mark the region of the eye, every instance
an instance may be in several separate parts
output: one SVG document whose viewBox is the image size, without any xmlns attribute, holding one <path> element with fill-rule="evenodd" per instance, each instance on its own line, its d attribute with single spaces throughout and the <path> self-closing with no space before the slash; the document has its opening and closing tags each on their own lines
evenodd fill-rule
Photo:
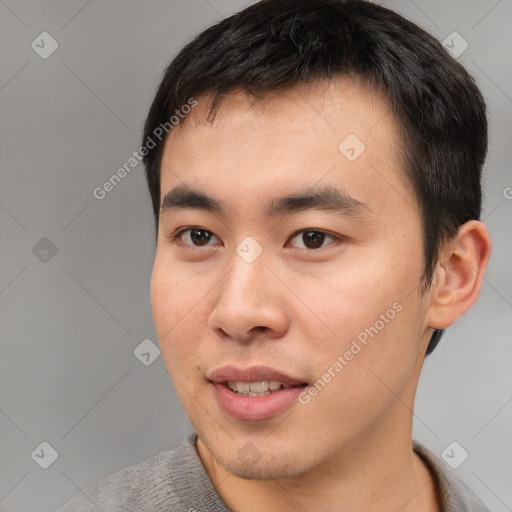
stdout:
<svg viewBox="0 0 512 512">
<path fill-rule="evenodd" d="M 310 229 L 306 229 L 308 230 L 303 230 L 295 234 L 290 240 L 291 242 L 295 241 L 295 246 L 300 248 L 307 249 L 318 249 L 326 246 L 331 244 L 336 241 L 338 237 L 336 237 L 325 232 L 320 230 Z"/>
<path fill-rule="evenodd" d="M 214 240 L 220 241 L 218 237 L 211 232 L 201 228 L 187 228 L 180 231 L 172 237 L 173 242 L 176 238 L 177 239 L 184 244 L 199 247 L 210 245 L 212 245 L 210 242 Z"/>
</svg>

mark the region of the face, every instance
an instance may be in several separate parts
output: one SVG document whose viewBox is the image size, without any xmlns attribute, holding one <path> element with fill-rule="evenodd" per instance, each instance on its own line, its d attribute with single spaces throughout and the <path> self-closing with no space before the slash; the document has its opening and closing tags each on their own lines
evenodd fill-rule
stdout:
<svg viewBox="0 0 512 512">
<path fill-rule="evenodd" d="M 201 122 L 204 98 L 184 125 L 176 127 L 166 142 L 161 169 L 162 206 L 151 290 L 153 314 L 162 354 L 181 401 L 203 445 L 223 468 L 245 478 L 277 478 L 298 476 L 313 471 L 326 471 L 343 457 L 378 447 L 402 435 L 410 437 L 412 403 L 430 331 L 425 324 L 428 296 L 418 293 L 424 263 L 419 205 L 401 167 L 398 131 L 383 95 L 354 80 L 343 78 L 250 103 L 242 92 L 225 98 L 212 124 Z"/>
</svg>

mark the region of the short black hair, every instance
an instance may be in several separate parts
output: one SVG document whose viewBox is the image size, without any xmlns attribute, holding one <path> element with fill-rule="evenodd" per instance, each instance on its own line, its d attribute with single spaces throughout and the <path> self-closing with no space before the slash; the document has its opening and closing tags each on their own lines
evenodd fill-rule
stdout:
<svg viewBox="0 0 512 512">
<path fill-rule="evenodd" d="M 487 151 L 488 140 L 485 102 L 474 80 L 460 63 L 450 56 L 438 40 L 394 11 L 364 0 L 263 0 L 223 20 L 204 31 L 183 48 L 166 69 L 145 123 L 143 141 L 149 140 L 159 126 L 169 126 L 169 118 L 192 98 L 208 95 L 211 99 L 209 116 L 214 115 L 226 94 L 239 89 L 256 98 L 301 84 L 352 74 L 385 91 L 392 112 L 400 128 L 400 143 L 405 171 L 418 199 L 422 215 L 425 265 L 422 292 L 430 287 L 441 244 L 456 234 L 460 225 L 472 219 L 479 219 L 481 208 L 481 174 Z M 147 181 L 152 201 L 157 233 L 160 207 L 160 169 L 165 136 L 144 157 Z M 430 354 L 439 341 L 443 331 L 435 330 L 426 352 Z"/>
</svg>

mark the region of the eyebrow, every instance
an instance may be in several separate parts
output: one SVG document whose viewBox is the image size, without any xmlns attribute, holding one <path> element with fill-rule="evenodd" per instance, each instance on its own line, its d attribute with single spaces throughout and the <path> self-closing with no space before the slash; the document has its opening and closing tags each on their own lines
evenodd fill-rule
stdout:
<svg viewBox="0 0 512 512">
<path fill-rule="evenodd" d="M 331 185 L 330 186 L 316 187 L 298 191 L 292 194 L 272 199 L 265 205 L 264 211 L 267 217 L 301 212 L 307 210 L 321 210 L 345 216 L 361 216 L 373 213 L 367 204 L 352 197 L 345 191 Z M 179 185 L 166 193 L 161 204 L 161 213 L 186 209 L 196 209 L 224 215 L 226 211 L 225 205 L 218 199 L 188 185 Z"/>
</svg>

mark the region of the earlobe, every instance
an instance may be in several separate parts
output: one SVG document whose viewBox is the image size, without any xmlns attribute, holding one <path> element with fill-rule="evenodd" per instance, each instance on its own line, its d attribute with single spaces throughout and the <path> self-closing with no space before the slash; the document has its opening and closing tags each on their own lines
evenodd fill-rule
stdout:
<svg viewBox="0 0 512 512">
<path fill-rule="evenodd" d="M 430 293 L 431 297 L 426 326 L 436 329 L 443 329 L 449 326 L 472 306 L 479 294 L 481 288 L 483 277 L 491 252 L 491 244 L 488 232 L 484 224 L 478 221 L 472 220 L 460 226 L 457 235 L 444 244 L 440 252 L 433 285 Z"/>
</svg>

